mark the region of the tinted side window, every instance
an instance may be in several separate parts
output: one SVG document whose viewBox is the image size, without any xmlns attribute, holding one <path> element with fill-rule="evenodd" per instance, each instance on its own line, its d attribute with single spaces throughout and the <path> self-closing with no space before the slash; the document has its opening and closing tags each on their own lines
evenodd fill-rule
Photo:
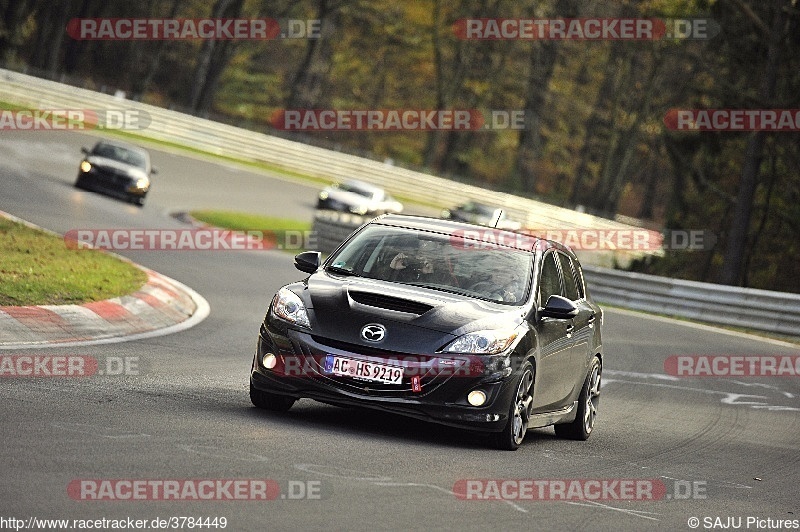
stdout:
<svg viewBox="0 0 800 532">
<path fill-rule="evenodd" d="M 548 299 L 551 295 L 561 295 L 561 286 L 559 273 L 555 261 L 553 253 L 549 253 L 544 257 L 540 277 L 540 305 L 545 306 Z"/>
<path fill-rule="evenodd" d="M 586 293 L 582 269 L 580 263 L 577 261 L 573 261 L 573 264 L 576 275 L 577 288 L 580 299 L 586 297 Z"/>
<path fill-rule="evenodd" d="M 566 297 L 571 300 L 575 301 L 581 298 L 580 297 L 577 286 L 571 260 L 568 256 L 562 253 L 558 254 L 560 260 L 565 287 Z"/>
</svg>

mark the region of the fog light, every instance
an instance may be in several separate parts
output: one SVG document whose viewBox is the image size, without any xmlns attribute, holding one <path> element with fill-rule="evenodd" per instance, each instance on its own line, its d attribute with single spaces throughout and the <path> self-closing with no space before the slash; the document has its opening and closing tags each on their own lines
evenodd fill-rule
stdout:
<svg viewBox="0 0 800 532">
<path fill-rule="evenodd" d="M 277 359 L 275 355 L 271 353 L 264 354 L 262 361 L 263 365 L 268 369 L 273 369 L 277 363 Z"/>
<path fill-rule="evenodd" d="M 469 403 L 473 406 L 480 406 L 484 404 L 486 400 L 486 395 L 483 391 L 479 390 L 474 390 L 469 393 L 467 398 Z"/>
</svg>

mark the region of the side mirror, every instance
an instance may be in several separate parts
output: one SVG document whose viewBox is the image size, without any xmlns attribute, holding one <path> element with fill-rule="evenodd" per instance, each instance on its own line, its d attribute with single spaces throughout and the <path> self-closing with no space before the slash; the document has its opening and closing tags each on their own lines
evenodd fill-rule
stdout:
<svg viewBox="0 0 800 532">
<path fill-rule="evenodd" d="M 87 155 L 89 154 L 89 150 L 85 147 L 81 147 L 80 151 L 84 154 Z"/>
<path fill-rule="evenodd" d="M 558 319 L 569 319 L 577 316 L 578 312 L 577 306 L 573 302 L 566 298 L 558 295 L 551 295 L 548 299 L 545 307 L 539 311 L 540 317 L 548 317 Z"/>
<path fill-rule="evenodd" d="M 321 253 L 316 251 L 306 251 L 295 256 L 295 267 L 299 270 L 310 274 L 316 272 L 320 265 L 321 261 Z"/>
</svg>

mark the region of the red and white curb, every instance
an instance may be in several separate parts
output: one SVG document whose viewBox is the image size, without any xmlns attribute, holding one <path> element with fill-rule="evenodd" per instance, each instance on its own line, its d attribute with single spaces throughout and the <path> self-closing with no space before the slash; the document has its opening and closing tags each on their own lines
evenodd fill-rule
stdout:
<svg viewBox="0 0 800 532">
<path fill-rule="evenodd" d="M 97 302 L 74 305 L 0 306 L 0 350 L 11 349 L 90 345 L 116 343 L 168 335 L 191 328 L 205 319 L 210 314 L 210 305 L 200 294 L 178 281 L 136 264 L 130 263 L 148 273 L 148 282 L 141 288 L 132 294 Z M 1 215 L 39 229 L 43 229 L 1 211 Z M 130 261 L 122 256 L 121 260 Z"/>
<path fill-rule="evenodd" d="M 148 282 L 138 291 L 129 295 L 81 305 L 53 305 L 0 307 L 0 349 L 41 348 L 60 346 L 73 346 L 115 343 L 166 335 L 188 329 L 199 323 L 209 315 L 210 308 L 206 300 L 199 294 L 185 285 L 151 270 L 143 268 L 148 273 Z"/>
</svg>

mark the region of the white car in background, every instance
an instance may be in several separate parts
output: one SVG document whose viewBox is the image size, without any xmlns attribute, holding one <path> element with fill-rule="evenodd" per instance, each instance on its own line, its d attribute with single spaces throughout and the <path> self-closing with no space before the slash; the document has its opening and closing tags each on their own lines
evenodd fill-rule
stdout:
<svg viewBox="0 0 800 532">
<path fill-rule="evenodd" d="M 371 184 L 355 180 L 351 180 L 343 183 L 336 183 L 327 187 L 319 193 L 317 205 L 317 209 L 326 209 L 362 215 L 376 215 L 386 213 L 401 213 L 404 206 L 383 189 Z"/>
</svg>

